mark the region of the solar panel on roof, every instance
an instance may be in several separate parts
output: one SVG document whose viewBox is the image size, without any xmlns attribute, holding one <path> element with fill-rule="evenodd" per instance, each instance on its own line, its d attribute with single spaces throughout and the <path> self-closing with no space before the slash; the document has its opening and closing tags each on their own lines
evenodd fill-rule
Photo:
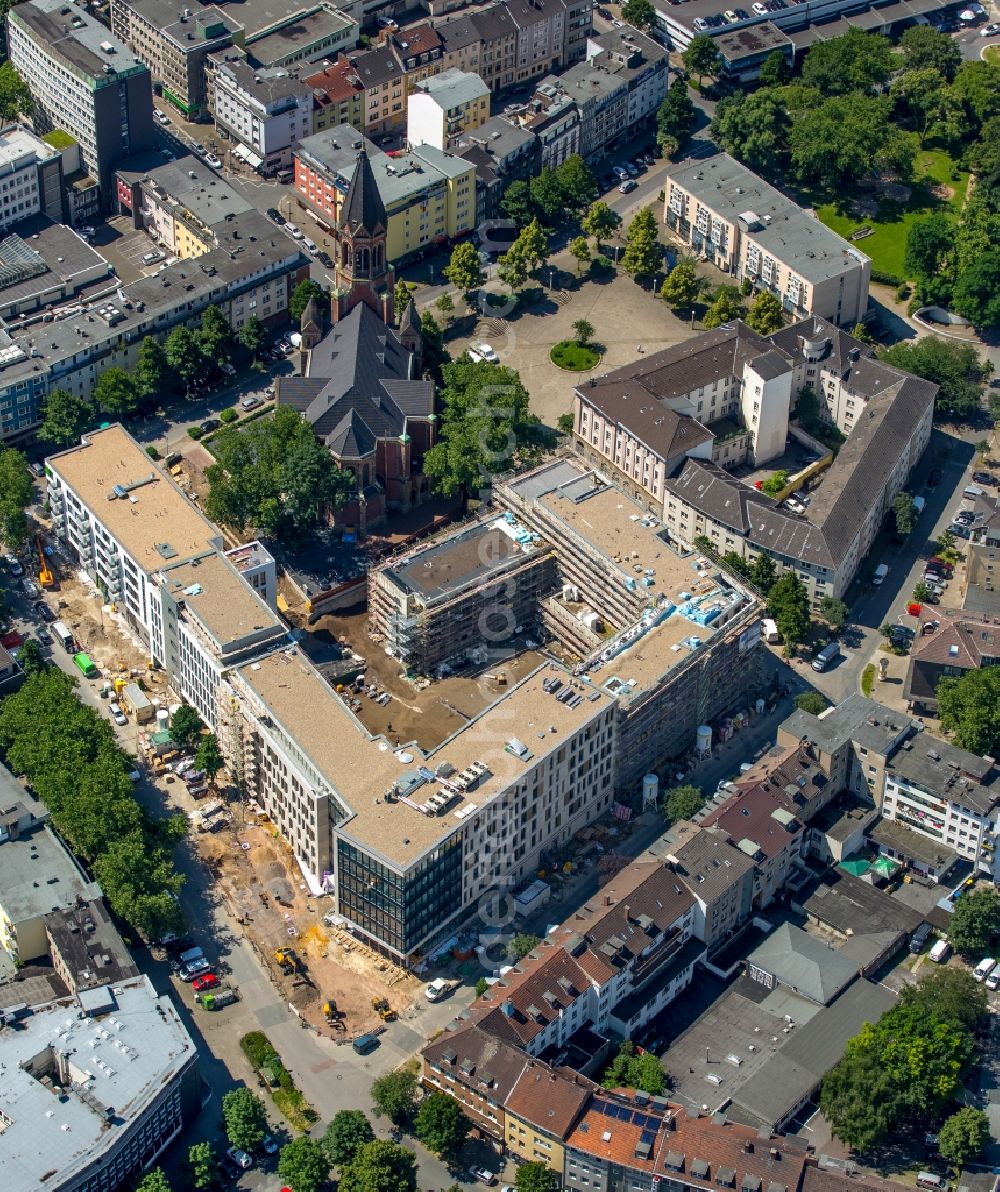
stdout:
<svg viewBox="0 0 1000 1192">
<path fill-rule="evenodd" d="M 641 1136 L 640 1142 L 643 1143 L 652 1144 L 655 1140 L 658 1133 L 654 1130 L 645 1130 Z"/>
</svg>

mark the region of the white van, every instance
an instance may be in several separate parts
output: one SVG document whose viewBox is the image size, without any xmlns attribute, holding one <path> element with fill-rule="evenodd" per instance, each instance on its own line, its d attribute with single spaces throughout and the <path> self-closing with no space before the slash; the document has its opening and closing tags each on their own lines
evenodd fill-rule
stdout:
<svg viewBox="0 0 1000 1192">
<path fill-rule="evenodd" d="M 872 580 L 873 586 L 877 587 L 881 585 L 888 574 L 888 566 L 884 563 L 880 563 L 876 568 Z"/>
<path fill-rule="evenodd" d="M 762 622 L 762 635 L 765 641 L 770 644 L 778 643 L 782 640 L 777 628 L 776 623 L 773 619 L 765 618 Z"/>
<path fill-rule="evenodd" d="M 936 942 L 929 952 L 929 956 L 930 960 L 936 963 L 941 964 L 945 963 L 952 951 L 951 946 L 947 941 L 942 939 Z"/>
<path fill-rule="evenodd" d="M 946 1182 L 938 1175 L 934 1173 L 926 1171 L 922 1171 L 918 1173 L 916 1181 L 918 1187 L 938 1190 L 942 1192 L 947 1188 Z"/>
<path fill-rule="evenodd" d="M 318 245 L 308 237 L 304 237 L 302 241 L 303 245 L 308 252 L 313 255 L 317 254 L 318 250 Z"/>
<path fill-rule="evenodd" d="M 981 960 L 976 966 L 973 973 L 974 979 L 978 982 L 982 982 L 990 975 L 997 964 L 996 959 L 987 957 Z"/>
</svg>

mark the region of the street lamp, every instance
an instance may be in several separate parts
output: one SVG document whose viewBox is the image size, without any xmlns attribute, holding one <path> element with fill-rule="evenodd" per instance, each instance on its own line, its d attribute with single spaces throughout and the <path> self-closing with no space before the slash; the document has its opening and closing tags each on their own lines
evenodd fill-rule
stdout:
<svg viewBox="0 0 1000 1192">
<path fill-rule="evenodd" d="M 551 293 L 554 287 L 554 267 L 549 267 L 549 288 Z"/>
</svg>

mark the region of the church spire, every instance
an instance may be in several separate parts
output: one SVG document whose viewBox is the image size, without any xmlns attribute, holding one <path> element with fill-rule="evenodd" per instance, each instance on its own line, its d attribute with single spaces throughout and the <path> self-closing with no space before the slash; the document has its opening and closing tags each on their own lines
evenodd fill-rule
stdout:
<svg viewBox="0 0 1000 1192">
<path fill-rule="evenodd" d="M 393 269 L 387 260 L 386 246 L 388 219 L 367 153 L 363 149 L 359 154 L 354 172 L 337 219 L 337 251 L 335 269 L 335 290 L 332 306 L 333 320 L 337 321 L 360 303 L 366 304 L 388 324 L 393 322 L 393 293 L 395 278 Z"/>
<path fill-rule="evenodd" d="M 361 233 L 373 236 L 387 228 L 387 216 L 367 153 L 363 149 L 359 154 L 354 173 L 338 219 L 338 227 L 354 235 Z"/>
</svg>

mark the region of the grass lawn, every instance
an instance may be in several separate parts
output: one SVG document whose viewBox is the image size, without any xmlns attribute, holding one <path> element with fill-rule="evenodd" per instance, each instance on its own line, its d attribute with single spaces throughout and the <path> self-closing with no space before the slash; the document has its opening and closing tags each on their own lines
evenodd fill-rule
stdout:
<svg viewBox="0 0 1000 1192">
<path fill-rule="evenodd" d="M 905 277 L 903 262 L 909 225 L 917 218 L 941 210 L 958 216 L 964 202 L 968 183 L 968 173 L 961 172 L 957 181 L 951 181 L 952 158 L 941 150 L 922 150 L 916 155 L 910 199 L 904 203 L 881 199 L 876 217 L 855 214 L 851 209 L 851 202 L 860 192 L 853 192 L 841 199 L 816 207 L 817 214 L 823 223 L 848 240 L 855 229 L 867 225 L 874 229 L 873 234 L 855 242 L 858 249 L 872 258 L 873 269 Z M 934 185 L 948 186 L 953 192 L 950 199 L 936 197 L 931 190 Z"/>
<path fill-rule="evenodd" d="M 600 360 L 600 353 L 592 347 L 581 345 L 573 340 L 564 340 L 554 345 L 550 352 L 550 358 L 558 367 L 571 371 L 588 371 L 594 368 Z"/>
<path fill-rule="evenodd" d="M 1000 64 L 1000 45 L 991 45 L 984 50 L 984 58 L 988 61 L 998 64 Z"/>
</svg>

